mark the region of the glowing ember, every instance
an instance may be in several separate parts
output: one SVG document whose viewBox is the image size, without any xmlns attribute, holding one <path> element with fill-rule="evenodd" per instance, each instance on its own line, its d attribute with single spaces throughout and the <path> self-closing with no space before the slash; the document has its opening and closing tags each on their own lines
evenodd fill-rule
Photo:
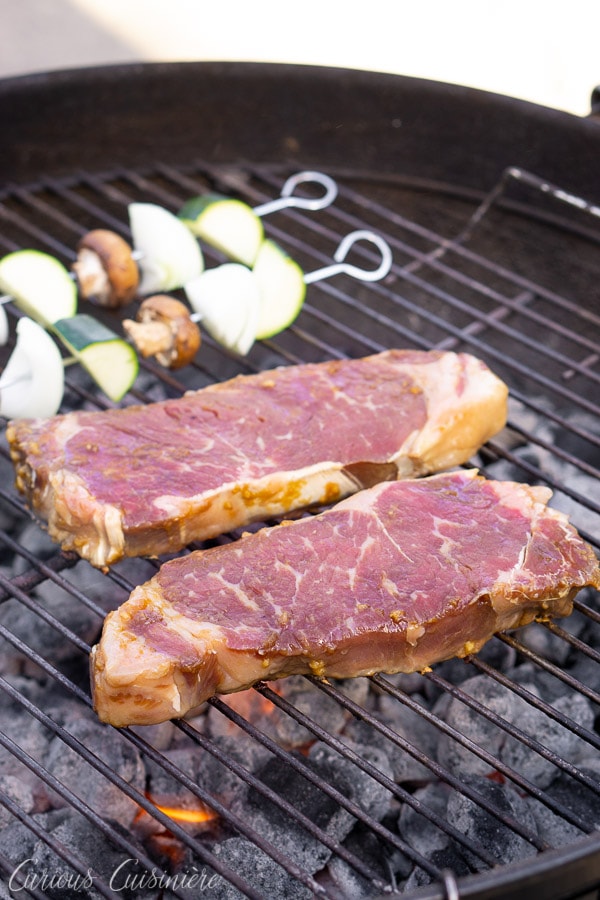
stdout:
<svg viewBox="0 0 600 900">
<path fill-rule="evenodd" d="M 253 724 L 257 724 L 261 719 L 272 715 L 275 709 L 273 703 L 256 691 L 251 689 L 244 691 L 232 694 L 222 698 L 227 705 L 246 719 Z"/>
</svg>

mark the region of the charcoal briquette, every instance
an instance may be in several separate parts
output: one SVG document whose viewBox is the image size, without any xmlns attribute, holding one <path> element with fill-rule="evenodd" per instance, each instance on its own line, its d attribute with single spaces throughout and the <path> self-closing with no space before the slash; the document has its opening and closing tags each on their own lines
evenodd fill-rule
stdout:
<svg viewBox="0 0 600 900">
<path fill-rule="evenodd" d="M 73 645 L 59 630 L 33 613 L 16 599 L 9 599 L 0 609 L 0 623 L 34 652 L 57 664 L 80 654 Z M 91 641 L 96 636 L 99 621 L 96 615 L 83 604 L 73 602 L 73 598 L 61 587 L 48 580 L 33 592 L 42 609 L 60 622 L 64 623 L 84 640 Z M 39 673 L 37 666 L 7 641 L 3 641 L 0 662 L 0 672 L 5 673 L 25 673 L 34 676 Z"/>
<path fill-rule="evenodd" d="M 578 838 L 582 836 L 585 832 L 567 820 L 561 815 L 557 814 L 544 803 L 530 796 L 528 802 L 535 820 L 537 829 L 540 836 L 550 847 L 559 848 L 571 843 Z"/>
<path fill-rule="evenodd" d="M 356 821 L 351 813 L 338 805 L 336 801 L 300 773 L 291 770 L 286 762 L 274 759 L 259 772 L 260 778 L 279 795 L 284 798 L 303 815 L 337 841 L 342 841 L 349 833 Z M 326 864 L 331 854 L 330 849 L 314 837 L 297 821 L 253 788 L 248 793 L 253 826 L 296 860 L 308 871 L 317 872 Z M 389 805 L 390 795 L 388 790 L 325 744 L 317 743 L 312 746 L 307 757 L 302 759 L 318 777 L 334 787 L 364 810 L 367 815 L 382 818 Z M 373 762 L 388 778 L 392 775 L 384 753 L 375 748 L 355 747 L 358 753 Z"/>
<path fill-rule="evenodd" d="M 44 840 L 38 840 L 32 849 L 30 861 L 27 866 L 27 873 L 36 874 L 41 878 L 45 875 L 51 880 L 44 893 L 51 900 L 94 900 L 103 896 L 96 886 L 98 882 L 117 888 L 126 883 L 128 873 L 134 875 L 133 869 L 138 859 L 121 849 L 84 817 L 73 810 L 66 810 L 66 815 L 51 831 L 52 839 L 72 852 L 82 866 L 83 874 L 70 867 Z M 144 888 L 140 890 L 115 891 L 116 896 L 125 896 L 132 900 L 158 900 L 158 891 Z M 149 875 L 146 866 L 139 873 Z M 64 874 L 64 882 L 59 879 Z"/>
<path fill-rule="evenodd" d="M 291 770 L 286 763 L 273 759 L 258 775 L 262 781 L 318 827 L 340 841 L 349 833 L 354 819 L 334 801 L 300 774 Z M 254 787 L 248 793 L 248 802 L 252 827 L 297 861 L 303 868 L 312 873 L 319 871 L 328 861 L 331 851 L 299 823 L 293 814 L 289 815 L 273 802 L 266 798 Z"/>
<path fill-rule="evenodd" d="M 24 751 L 36 760 L 43 760 L 53 734 L 37 720 L 28 715 L 15 715 L 14 710 L 8 706 L 0 716 L 0 728 Z M 36 777 L 18 761 L 9 748 L 0 747 L 0 773 L 5 774 L 13 774 L 31 783 Z"/>
<path fill-rule="evenodd" d="M 536 855 L 535 846 L 472 799 L 461 792 L 453 790 L 449 797 L 447 809 L 448 821 L 474 845 L 473 850 L 468 847 L 460 849 L 468 863 L 478 870 L 484 870 L 487 866 L 476 853 L 476 846 L 480 847 L 494 856 L 499 864 L 508 864 Z M 490 803 L 498 812 L 509 816 L 520 826 L 525 827 L 535 838 L 537 831 L 535 819 L 526 799 L 522 797 L 513 789 L 482 777 L 472 776 L 464 779 L 465 783 L 476 790 L 477 794 Z"/>
<path fill-rule="evenodd" d="M 22 775 L 16 775 L 2 774 L 0 777 L 0 792 L 4 794 L 26 813 L 31 813 L 35 811 L 40 811 L 39 806 L 39 792 L 28 780 L 24 780 Z M 12 814 L 4 805 L 0 805 L 0 828 L 3 828 L 15 820 Z"/>
<path fill-rule="evenodd" d="M 240 876 L 249 885 L 260 892 L 264 897 L 281 898 L 288 900 L 311 900 L 313 893 L 287 872 L 269 856 L 252 842 L 240 837 L 234 837 L 223 841 L 213 848 L 214 854 Z M 209 895 L 212 900 L 242 900 L 245 895 L 218 874 L 212 881 Z"/>
<path fill-rule="evenodd" d="M 16 867 L 32 856 L 33 850 L 39 840 L 34 831 L 26 825 L 13 818 L 9 825 L 0 830 L 0 845 L 6 858 Z M 46 831 L 50 831 L 68 818 L 70 814 L 69 810 L 61 809 L 36 814 L 32 816 L 34 823 Z"/>
<path fill-rule="evenodd" d="M 515 632 L 515 636 L 520 643 L 541 657 L 560 666 L 564 666 L 570 654 L 570 646 L 564 638 L 538 623 L 533 623 Z M 584 624 L 583 618 L 575 612 L 568 619 L 557 623 L 564 630 L 576 636 L 582 631 Z"/>
<path fill-rule="evenodd" d="M 595 782 L 595 787 L 592 787 L 572 778 L 565 773 L 561 773 L 552 783 L 547 790 L 547 794 L 577 815 L 590 829 L 600 830 L 600 768 L 595 758 L 588 764 L 581 763 L 577 768 Z"/>
<path fill-rule="evenodd" d="M 449 837 L 444 831 L 436 826 L 436 822 L 445 820 L 449 791 L 442 783 L 434 783 L 414 792 L 414 800 L 430 814 L 431 818 L 420 812 L 408 803 L 404 803 L 401 809 L 398 824 L 398 830 L 405 841 L 415 850 L 425 857 L 430 858 L 432 853 L 447 846 L 449 842 Z"/>
<path fill-rule="evenodd" d="M 390 741 L 385 744 L 393 774 L 394 780 L 399 783 L 425 783 L 434 780 L 435 776 L 430 769 L 418 760 L 418 753 L 430 760 L 435 757 L 440 734 L 435 725 L 411 708 L 389 695 L 382 695 L 379 699 L 379 717 L 413 748 L 417 751 L 417 756 L 413 756 L 408 750 Z"/>
<path fill-rule="evenodd" d="M 170 720 L 155 725 L 139 726 L 130 726 L 131 731 L 138 735 L 142 740 L 158 751 L 165 751 L 169 749 L 174 741 L 175 727 L 173 722 Z"/>
<path fill-rule="evenodd" d="M 569 728 L 562 725 L 542 711 L 530 705 L 523 705 L 520 715 L 515 723 L 523 731 L 562 759 L 573 762 L 584 753 L 589 745 Z M 555 764 L 518 739 L 508 735 L 500 752 L 501 760 L 521 774 L 538 787 L 546 788 L 557 775 L 559 771 Z M 588 700 L 580 694 L 569 692 L 556 700 L 553 705 L 556 710 L 588 730 L 594 729 L 594 712 Z"/>
<path fill-rule="evenodd" d="M 447 705 L 446 721 L 453 728 L 492 755 L 498 756 L 506 738 L 506 732 L 500 727 L 491 722 L 484 716 L 457 698 L 453 698 Z M 490 710 L 510 722 L 514 721 L 528 705 L 517 696 L 486 676 L 480 675 L 468 680 L 461 685 L 461 689 Z M 437 759 L 453 773 L 460 777 L 465 774 L 486 775 L 492 770 L 491 765 L 448 735 L 442 734 L 438 742 Z"/>
<path fill-rule="evenodd" d="M 367 826 L 359 821 L 344 841 L 344 847 L 358 859 L 365 863 L 378 879 L 385 883 L 395 884 L 398 877 L 406 877 L 411 871 L 412 863 L 406 856 L 371 831 Z M 352 898 L 358 900 L 367 900 L 376 896 L 381 896 L 382 890 L 373 886 L 373 880 L 360 872 L 348 862 L 334 854 L 331 859 L 326 872 L 342 898 Z"/>
<path fill-rule="evenodd" d="M 309 751 L 309 761 L 313 764 L 320 775 L 331 784 L 338 787 L 347 797 L 355 802 L 371 818 L 380 821 L 387 812 L 391 797 L 389 789 L 366 771 L 357 767 L 355 763 L 340 756 L 337 752 L 323 743 L 316 743 Z M 346 742 L 359 758 L 369 763 L 388 780 L 392 779 L 392 769 L 384 749 L 370 744 L 360 744 L 352 745 Z"/>
<path fill-rule="evenodd" d="M 119 785 L 114 783 L 84 759 L 79 753 L 68 748 L 59 737 L 55 737 L 49 747 L 46 764 L 51 773 L 105 818 L 113 818 L 125 824 L 130 824 L 139 808 L 137 803 L 126 794 Z M 73 722 L 69 729 L 72 736 L 76 738 L 124 780 L 143 792 L 145 787 L 145 770 L 139 754 L 135 747 L 116 731 L 92 719 L 82 718 Z M 60 806 L 65 802 L 56 794 L 55 803 Z"/>
<path fill-rule="evenodd" d="M 207 730 L 219 756 L 230 756 L 251 771 L 255 771 L 265 765 L 271 757 L 270 751 L 259 741 L 232 723 L 220 712 L 216 709 L 211 707 L 207 715 Z M 206 764 L 209 768 L 215 764 L 207 759 Z M 218 767 L 223 770 L 223 765 L 216 760 Z"/>
</svg>

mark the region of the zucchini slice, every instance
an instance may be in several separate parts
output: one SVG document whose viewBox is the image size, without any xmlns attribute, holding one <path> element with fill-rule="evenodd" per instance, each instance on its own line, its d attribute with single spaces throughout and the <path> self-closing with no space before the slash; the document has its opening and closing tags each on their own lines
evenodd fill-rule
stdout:
<svg viewBox="0 0 600 900">
<path fill-rule="evenodd" d="M 306 286 L 302 269 L 281 247 L 268 238 L 261 245 L 253 270 L 259 284 L 260 294 L 260 312 L 256 335 L 256 339 L 264 339 L 279 333 L 292 324 L 300 312 L 306 296 Z"/>
<path fill-rule="evenodd" d="M 81 314 L 55 322 L 52 329 L 72 355 L 85 369 L 107 396 L 115 402 L 119 402 L 135 382 L 139 369 L 139 362 L 134 348 L 102 323 L 88 314 Z"/>
<path fill-rule="evenodd" d="M 0 260 L 0 289 L 14 299 L 15 304 L 33 319 L 46 328 L 58 320 L 73 316 L 77 310 L 77 286 L 69 272 L 58 259 L 43 252 L 31 249 L 12 252 Z"/>
<path fill-rule="evenodd" d="M 185 203 L 179 213 L 179 217 L 194 234 L 235 261 L 251 267 L 254 263 L 264 236 L 264 228 L 261 220 L 251 208 L 243 201 L 213 193 L 192 198 Z"/>
</svg>

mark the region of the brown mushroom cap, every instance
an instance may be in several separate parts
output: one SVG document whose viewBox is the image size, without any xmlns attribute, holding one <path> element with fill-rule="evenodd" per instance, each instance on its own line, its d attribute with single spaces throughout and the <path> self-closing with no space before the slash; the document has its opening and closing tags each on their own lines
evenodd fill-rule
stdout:
<svg viewBox="0 0 600 900">
<path fill-rule="evenodd" d="M 135 344 L 142 356 L 154 356 L 161 365 L 171 369 L 181 368 L 191 362 L 201 344 L 201 334 L 197 324 L 191 320 L 189 308 L 177 299 L 163 294 L 147 297 L 140 306 L 135 321 L 124 320 L 123 325 L 126 331 Z"/>
<path fill-rule="evenodd" d="M 72 268 L 78 279 L 81 294 L 85 299 L 93 297 L 104 307 L 117 308 L 131 302 L 135 296 L 139 285 L 139 269 L 133 257 L 131 247 L 119 234 L 106 229 L 95 229 L 84 235 L 77 245 L 78 257 Z"/>
</svg>

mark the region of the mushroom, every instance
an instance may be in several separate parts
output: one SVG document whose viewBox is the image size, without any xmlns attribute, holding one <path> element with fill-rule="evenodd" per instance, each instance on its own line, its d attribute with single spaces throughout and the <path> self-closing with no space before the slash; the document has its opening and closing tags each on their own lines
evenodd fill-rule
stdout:
<svg viewBox="0 0 600 900">
<path fill-rule="evenodd" d="M 140 306 L 135 320 L 123 319 L 123 328 L 142 356 L 146 358 L 154 356 L 160 364 L 167 368 L 174 369 L 180 368 L 190 363 L 198 350 L 201 342 L 200 330 L 191 317 L 189 309 L 179 300 L 164 294 L 157 294 L 145 299 Z"/>
<path fill-rule="evenodd" d="M 102 307 L 117 308 L 125 305 L 135 298 L 139 283 L 139 271 L 130 246 L 119 234 L 106 229 L 96 229 L 87 233 L 79 242 L 77 248 L 77 260 L 71 265 L 78 282 L 81 295 L 84 299 L 94 298 Z"/>
</svg>

